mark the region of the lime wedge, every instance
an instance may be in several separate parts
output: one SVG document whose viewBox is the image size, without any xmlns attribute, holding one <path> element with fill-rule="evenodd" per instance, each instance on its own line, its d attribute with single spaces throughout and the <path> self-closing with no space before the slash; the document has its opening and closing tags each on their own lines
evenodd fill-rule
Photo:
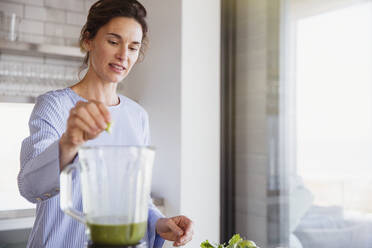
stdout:
<svg viewBox="0 0 372 248">
<path fill-rule="evenodd" d="M 107 123 L 107 126 L 105 130 L 106 132 L 111 133 L 112 132 L 112 128 L 113 124 L 114 123 L 111 122 Z"/>
</svg>

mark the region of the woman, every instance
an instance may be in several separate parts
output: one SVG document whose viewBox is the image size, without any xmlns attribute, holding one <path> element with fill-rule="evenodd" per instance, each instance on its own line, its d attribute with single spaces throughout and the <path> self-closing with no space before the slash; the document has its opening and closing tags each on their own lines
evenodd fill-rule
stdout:
<svg viewBox="0 0 372 248">
<path fill-rule="evenodd" d="M 28 247 L 64 247 L 83 247 L 86 241 L 84 225 L 65 215 L 60 209 L 59 194 L 59 174 L 67 165 L 78 160 L 78 149 L 82 144 L 97 145 L 149 145 L 148 115 L 143 108 L 133 101 L 117 93 L 117 86 L 128 74 L 140 55 L 143 55 L 144 43 L 147 37 L 146 10 L 137 0 L 100 0 L 91 7 L 86 23 L 81 32 L 80 43 L 81 48 L 87 53 L 84 63 L 89 66 L 86 75 L 81 81 L 69 88 L 53 91 L 39 96 L 29 121 L 30 135 L 22 142 L 21 157 L 21 168 L 18 178 L 20 193 L 28 200 L 37 204 L 35 223 L 28 241 Z M 165 219 L 151 202 L 149 209 L 147 240 L 149 247 L 161 247 L 165 240 L 174 241 L 174 246 L 182 246 L 192 239 L 192 223 L 186 216 L 178 216 Z M 78 180 L 74 180 L 75 187 L 74 206 L 81 209 L 81 195 Z M 115 135 L 109 135 L 104 131 L 111 120 L 115 120 L 114 131 Z"/>
</svg>

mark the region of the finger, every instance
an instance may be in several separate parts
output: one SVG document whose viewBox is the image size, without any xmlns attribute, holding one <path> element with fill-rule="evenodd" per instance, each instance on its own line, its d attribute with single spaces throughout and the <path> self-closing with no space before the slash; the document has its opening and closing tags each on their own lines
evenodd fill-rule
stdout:
<svg viewBox="0 0 372 248">
<path fill-rule="evenodd" d="M 173 245 L 175 247 L 177 247 L 181 245 L 177 242 L 174 242 Z"/>
<path fill-rule="evenodd" d="M 186 244 L 192 240 L 192 237 L 185 237 L 181 238 L 181 239 L 174 242 L 174 245 L 177 246 L 182 246 Z"/>
<path fill-rule="evenodd" d="M 171 231 L 179 236 L 182 236 L 184 233 L 184 231 L 179 227 L 177 225 L 173 220 L 169 219 L 167 222 L 168 227 L 172 230 Z"/>
<path fill-rule="evenodd" d="M 175 246 L 183 246 L 187 244 L 188 242 L 192 240 L 192 238 L 187 238 L 189 239 L 185 239 L 181 241 L 178 241 L 174 242 Z"/>
<path fill-rule="evenodd" d="M 98 131 L 93 129 L 90 126 L 77 116 L 73 118 L 71 118 L 68 120 L 70 129 L 78 129 L 82 131 L 83 132 L 89 133 L 93 135 Z"/>
<path fill-rule="evenodd" d="M 101 102 L 96 102 L 98 108 L 103 116 L 104 116 L 106 123 L 110 123 L 111 121 L 111 115 L 108 109 L 105 104 L 104 104 Z"/>
<path fill-rule="evenodd" d="M 185 216 L 179 216 L 181 217 L 180 224 L 184 230 L 184 235 L 178 238 L 175 243 L 179 246 L 185 245 L 187 243 L 192 240 L 193 234 L 194 233 L 193 228 L 193 223 L 190 219 Z"/>
<path fill-rule="evenodd" d="M 178 219 L 179 217 L 179 225 L 184 231 L 185 235 L 187 235 L 191 232 L 193 231 L 193 223 L 188 217 L 181 215 L 182 216 L 177 216 Z"/>
<path fill-rule="evenodd" d="M 182 244 L 180 242 L 176 241 L 173 243 L 174 248 L 175 247 L 182 246 Z"/>
<path fill-rule="evenodd" d="M 87 104 L 87 109 L 90 114 L 95 121 L 98 126 L 101 128 L 99 129 L 105 129 L 107 126 L 105 119 L 96 103 L 95 102 L 91 102 Z"/>
<path fill-rule="evenodd" d="M 184 237 L 180 240 L 182 245 L 184 245 L 191 241 L 192 239 L 192 235 L 188 235 L 187 237 Z"/>
<path fill-rule="evenodd" d="M 193 233 L 189 233 L 188 235 L 185 235 L 179 238 L 177 241 L 181 243 L 189 242 L 192 238 L 193 237 Z"/>
<path fill-rule="evenodd" d="M 190 231 L 188 234 L 184 233 L 186 234 L 182 236 L 177 239 L 176 242 L 181 243 L 179 244 L 184 244 L 188 242 L 192 239 L 193 233 L 193 231 Z"/>
<path fill-rule="evenodd" d="M 185 224 L 184 226 L 185 234 L 188 235 L 192 232 L 193 232 L 193 225 L 194 225 L 192 221 L 186 217 L 184 217 L 185 219 Z"/>
<path fill-rule="evenodd" d="M 182 237 L 180 241 L 185 244 L 192 240 L 193 236 L 193 233 L 188 234 L 190 235 L 184 235 L 186 236 Z"/>
<path fill-rule="evenodd" d="M 98 131 L 99 129 L 94 119 L 88 111 L 85 105 L 81 107 L 77 108 L 75 112 L 76 113 L 76 117 L 80 118 L 85 123 L 93 130 Z"/>
</svg>

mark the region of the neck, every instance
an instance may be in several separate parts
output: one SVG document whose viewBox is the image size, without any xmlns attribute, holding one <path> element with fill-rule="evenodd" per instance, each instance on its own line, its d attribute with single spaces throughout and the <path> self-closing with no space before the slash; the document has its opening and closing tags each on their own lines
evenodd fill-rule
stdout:
<svg viewBox="0 0 372 248">
<path fill-rule="evenodd" d="M 119 98 L 117 94 L 117 83 L 106 82 L 99 80 L 88 72 L 81 81 L 71 87 L 72 90 L 82 97 L 88 100 L 92 100 L 101 102 L 108 106 L 113 106 L 119 104 Z"/>
</svg>

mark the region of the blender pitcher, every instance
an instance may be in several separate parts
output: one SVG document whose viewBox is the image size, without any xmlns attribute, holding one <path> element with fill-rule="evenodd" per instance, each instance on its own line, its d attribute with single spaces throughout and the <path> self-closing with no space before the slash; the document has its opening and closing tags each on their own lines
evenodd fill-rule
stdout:
<svg viewBox="0 0 372 248">
<path fill-rule="evenodd" d="M 61 189 L 60 193 L 61 209 L 66 213 L 86 225 L 89 231 L 90 239 L 94 244 L 103 245 L 136 245 L 144 237 L 147 227 L 148 207 L 151 185 L 152 168 L 154 159 L 155 152 L 153 148 L 142 146 L 102 146 L 90 147 L 86 146 L 79 149 L 79 163 L 75 163 L 68 166 L 62 171 L 60 178 L 60 183 Z M 83 213 L 73 208 L 72 203 L 72 182 L 73 178 L 72 173 L 75 169 L 80 171 L 80 178 L 83 208 Z"/>
</svg>

